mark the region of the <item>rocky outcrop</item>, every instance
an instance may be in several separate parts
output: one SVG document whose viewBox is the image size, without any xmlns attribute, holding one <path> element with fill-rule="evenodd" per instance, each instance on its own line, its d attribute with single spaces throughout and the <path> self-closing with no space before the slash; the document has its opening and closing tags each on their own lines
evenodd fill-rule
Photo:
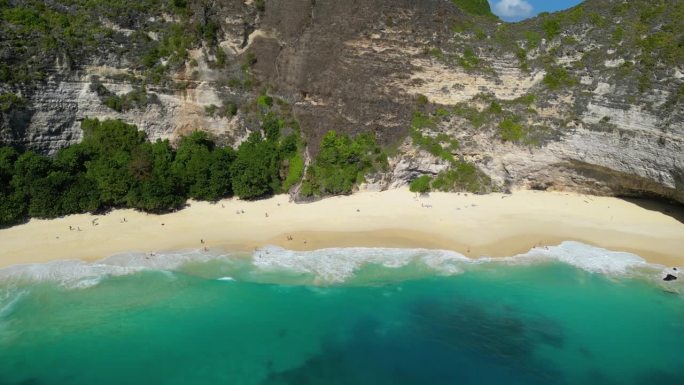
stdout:
<svg viewBox="0 0 684 385">
<path fill-rule="evenodd" d="M 654 196 L 684 202 L 684 114 L 682 106 L 683 65 L 678 52 L 664 54 L 659 46 L 647 46 L 646 36 L 666 31 L 681 4 L 671 0 L 665 12 L 644 14 L 650 6 L 647 1 L 637 0 L 624 7 L 621 1 L 589 0 L 576 9 L 511 25 L 467 14 L 448 0 L 360 0 L 352 4 L 333 0 L 266 0 L 262 10 L 257 2 L 235 0 L 219 4 L 192 2 L 195 16 L 218 21 L 218 43 L 227 64 L 218 66 L 218 51 L 205 43 L 191 48 L 185 63 L 171 74 L 171 83 L 146 85 L 146 92 L 156 95 L 159 102 L 121 112 L 108 108 L 90 86 L 96 76 L 109 91 L 122 95 L 140 86 L 131 58 L 114 55 L 111 47 L 67 66 L 57 63 L 49 80 L 35 84 L 31 90 L 13 89 L 28 98 L 27 108 L 2 113 L 1 139 L 49 154 L 82 138 L 78 122 L 86 117 L 116 118 L 137 124 L 152 139 L 172 139 L 196 129 L 208 130 L 228 144 L 238 144 L 259 123 L 250 104 L 260 92 L 268 92 L 290 105 L 308 145 L 308 153 L 315 157 L 320 139 L 329 129 L 350 134 L 372 131 L 383 145 L 398 149 L 389 161 L 390 171 L 369 177 L 366 187 L 379 189 L 403 185 L 423 174 L 436 175 L 450 165 L 416 146 L 407 136 L 414 111 L 440 117 L 428 135 L 446 134 L 460 143 L 454 157 L 474 163 L 502 188 L 573 190 L 592 194 Z M 121 20 L 107 20 L 115 35 L 122 39 L 142 30 L 152 39 L 160 38 L 141 20 L 122 25 Z M 525 128 L 524 139 L 504 140 L 499 125 L 508 118 Z M 210 114 L 211 106 L 220 106 L 229 101 L 241 105 L 236 116 Z M 629 28 L 635 23 L 647 34 L 633 37 Z M 483 115 L 476 119 L 463 113 L 465 107 Z M 503 106 L 500 112 L 486 113 L 493 103 Z"/>
<path fill-rule="evenodd" d="M 222 91 L 216 86 L 206 82 L 197 82 L 194 87 L 173 92 L 155 87 L 147 87 L 146 93 L 158 96 L 158 102 L 142 107 L 120 112 L 106 106 L 91 88 L 92 78 L 102 73 L 103 68 L 89 68 L 85 74 L 48 82 L 32 96 L 30 113 L 23 123 L 24 127 L 13 126 L 14 138 L 9 140 L 23 144 L 29 148 L 43 153 L 52 154 L 58 150 L 81 139 L 80 121 L 86 118 L 113 119 L 121 119 L 129 123 L 135 124 L 146 132 L 150 140 L 165 139 L 175 140 L 178 136 L 200 129 L 209 131 L 231 143 L 238 142 L 246 133 L 239 121 L 239 117 L 229 117 L 209 116 L 205 110 L 206 106 L 222 104 Z M 105 81 L 101 84 L 116 95 L 124 95 L 133 90 L 134 84 L 123 82 Z"/>
</svg>

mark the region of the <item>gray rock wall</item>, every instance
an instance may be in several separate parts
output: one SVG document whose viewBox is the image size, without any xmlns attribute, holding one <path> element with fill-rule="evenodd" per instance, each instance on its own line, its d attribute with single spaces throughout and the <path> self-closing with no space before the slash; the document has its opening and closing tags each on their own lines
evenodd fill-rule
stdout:
<svg viewBox="0 0 684 385">
<path fill-rule="evenodd" d="M 648 92 L 637 93 L 635 84 L 616 75 L 626 61 L 634 61 L 639 52 L 625 51 L 605 33 L 583 24 L 568 28 L 552 41 L 542 40 L 538 48 L 527 49 L 527 68 L 523 68 L 515 50 L 501 41 L 500 24 L 486 20 L 473 24 L 470 18 L 446 0 L 364 0 L 350 3 L 333 0 L 266 1 L 266 12 L 257 12 L 252 2 L 234 2 L 208 10 L 221 15 L 220 45 L 233 65 L 223 69 L 211 68 L 206 47 L 196 47 L 188 57 L 197 61 L 197 67 L 187 66 L 172 76 L 175 82 L 185 84 L 183 90 L 149 86 L 147 91 L 158 96 L 159 103 L 121 113 L 106 107 L 89 86 L 96 75 L 111 92 L 124 95 L 137 85 L 110 75 L 131 72 L 124 62 L 92 57 L 91 64 L 75 69 L 61 68 L 29 94 L 29 105 L 21 115 L 3 116 L 1 138 L 49 154 L 81 139 L 80 122 L 85 117 L 122 119 L 145 130 L 151 139 L 174 139 L 195 129 L 208 130 L 227 143 L 236 145 L 259 125 L 247 107 L 259 92 L 267 91 L 291 104 L 313 156 L 324 133 L 332 129 L 346 133 L 374 132 L 382 143 L 400 149 L 390 161 L 391 172 L 373 179 L 374 189 L 402 186 L 421 174 L 436 174 L 449 166 L 413 145 L 407 136 L 413 112 L 420 109 L 451 108 L 460 103 L 484 109 L 477 97 L 490 94 L 502 104 L 533 93 L 537 100 L 529 107 L 511 106 L 509 111 L 524 117 L 525 125 L 545 132 L 542 140 L 534 145 L 505 142 L 500 139 L 496 118 L 477 128 L 462 118 L 453 115 L 443 120 L 431 135 L 443 132 L 462 143 L 455 156 L 474 163 L 503 188 L 537 188 L 580 191 L 597 194 L 654 195 L 684 202 L 684 118 L 681 95 L 683 65 L 658 70 Z M 240 62 L 250 53 L 256 56 L 254 88 L 246 89 L 227 84 L 227 80 L 240 70 Z M 549 66 L 564 67 L 576 82 L 552 91 L 543 81 Z M 240 100 L 242 107 L 236 117 L 210 116 L 204 109 L 227 100 Z M 539 29 L 540 20 L 506 27 L 515 48 L 529 46 L 522 36 L 525 30 Z M 468 48 L 478 57 L 477 68 L 465 68 L 461 61 Z M 598 12 L 614 3 L 603 0 L 586 3 Z M 415 104 L 419 95 L 425 95 L 431 103 L 426 108 Z"/>
</svg>

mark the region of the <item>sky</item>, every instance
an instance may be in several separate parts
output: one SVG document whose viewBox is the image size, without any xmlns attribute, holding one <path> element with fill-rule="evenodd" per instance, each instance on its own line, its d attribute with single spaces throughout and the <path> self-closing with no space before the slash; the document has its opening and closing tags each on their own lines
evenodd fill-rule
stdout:
<svg viewBox="0 0 684 385">
<path fill-rule="evenodd" d="M 493 12 L 503 20 L 508 21 L 518 21 L 535 16 L 542 12 L 553 12 L 570 8 L 582 2 L 582 0 L 489 0 Z"/>
</svg>

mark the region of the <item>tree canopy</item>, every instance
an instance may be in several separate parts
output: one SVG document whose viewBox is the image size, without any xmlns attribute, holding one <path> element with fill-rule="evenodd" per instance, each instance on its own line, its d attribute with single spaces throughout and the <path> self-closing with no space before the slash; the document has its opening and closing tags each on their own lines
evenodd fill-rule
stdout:
<svg viewBox="0 0 684 385">
<path fill-rule="evenodd" d="M 219 147 L 206 132 L 194 132 L 180 139 L 175 148 L 166 140 L 148 141 L 145 133 L 135 126 L 116 120 L 85 119 L 81 124 L 84 134 L 83 141 L 60 150 L 53 158 L 28 151 L 21 153 L 11 147 L 0 147 L 0 227 L 18 223 L 31 217 L 52 218 L 77 213 L 92 212 L 125 207 L 156 213 L 171 211 L 182 207 L 188 199 L 216 201 L 234 194 L 243 199 L 255 199 L 287 191 L 298 183 L 304 175 L 303 144 L 297 128 L 292 128 L 274 113 L 268 112 L 262 116 L 261 130 L 253 132 L 236 150 L 230 147 Z M 369 134 L 353 138 L 330 131 L 322 140 L 320 152 L 309 169 L 301 190 L 303 195 L 349 194 L 365 173 L 386 163 L 386 158 Z"/>
</svg>

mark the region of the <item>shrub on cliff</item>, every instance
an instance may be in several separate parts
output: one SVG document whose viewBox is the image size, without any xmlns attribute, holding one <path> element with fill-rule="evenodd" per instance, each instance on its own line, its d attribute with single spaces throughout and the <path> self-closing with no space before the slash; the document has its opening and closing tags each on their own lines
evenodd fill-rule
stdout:
<svg viewBox="0 0 684 385">
<path fill-rule="evenodd" d="M 431 178 L 427 175 L 423 175 L 418 178 L 413 180 L 410 184 L 410 191 L 418 193 L 426 193 L 430 191 L 431 185 Z"/>
<path fill-rule="evenodd" d="M 352 139 L 346 135 L 340 135 L 333 131 L 329 131 L 322 139 L 319 153 L 309 170 L 301 192 L 304 196 L 311 195 L 347 194 L 352 192 L 354 185 L 363 181 L 365 173 L 376 167 L 381 167 L 386 160 L 376 143 L 374 137 L 368 134 L 364 134 Z"/>
<path fill-rule="evenodd" d="M 451 1 L 461 9 L 466 12 L 473 15 L 495 17 L 492 12 L 488 0 L 453 0 Z"/>
</svg>

